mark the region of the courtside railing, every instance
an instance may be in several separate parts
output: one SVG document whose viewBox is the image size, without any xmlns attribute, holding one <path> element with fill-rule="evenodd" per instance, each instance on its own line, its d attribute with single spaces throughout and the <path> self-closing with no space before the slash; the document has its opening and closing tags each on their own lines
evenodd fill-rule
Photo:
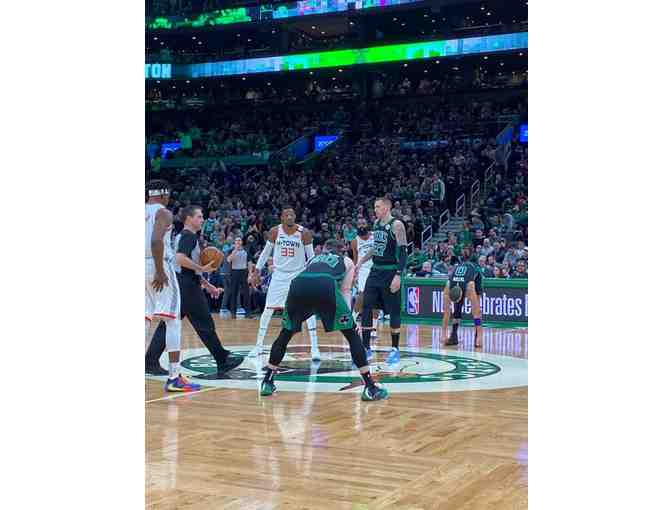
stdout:
<svg viewBox="0 0 672 510">
<path fill-rule="evenodd" d="M 480 180 L 477 180 L 472 183 L 470 191 L 470 200 L 469 209 L 472 210 L 476 205 L 477 207 L 479 202 L 480 196 Z"/>
<path fill-rule="evenodd" d="M 449 209 L 446 209 L 439 217 L 439 229 L 440 229 L 447 224 L 450 220 L 450 213 Z"/>
<path fill-rule="evenodd" d="M 424 250 L 426 243 L 432 238 L 433 234 L 433 230 L 432 225 L 430 225 L 423 230 L 421 234 L 421 250 Z"/>
<path fill-rule="evenodd" d="M 465 214 L 466 201 L 466 197 L 464 193 L 463 194 L 459 196 L 456 200 L 455 215 L 457 217 L 463 218 Z"/>
</svg>

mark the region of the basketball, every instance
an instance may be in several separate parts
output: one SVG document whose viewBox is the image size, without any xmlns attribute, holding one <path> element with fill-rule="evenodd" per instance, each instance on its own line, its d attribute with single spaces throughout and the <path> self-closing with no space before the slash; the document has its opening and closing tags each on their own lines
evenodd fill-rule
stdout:
<svg viewBox="0 0 672 510">
<path fill-rule="evenodd" d="M 214 268 L 218 269 L 222 263 L 224 259 L 224 255 L 221 251 L 214 247 L 210 246 L 203 249 L 200 255 L 200 265 L 205 266 L 209 264 L 210 262 L 214 262 Z"/>
</svg>

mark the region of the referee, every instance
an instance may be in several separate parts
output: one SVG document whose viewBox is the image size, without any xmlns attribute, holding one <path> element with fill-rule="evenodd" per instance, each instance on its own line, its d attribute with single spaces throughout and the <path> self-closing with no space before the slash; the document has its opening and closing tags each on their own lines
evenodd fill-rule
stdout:
<svg viewBox="0 0 672 510">
<path fill-rule="evenodd" d="M 213 298 L 217 298 L 223 290 L 213 286 L 203 277 L 201 273 L 212 271 L 212 265 L 199 266 L 200 250 L 197 233 L 201 228 L 204 221 L 201 206 L 190 205 L 184 208 L 183 214 L 184 228 L 176 238 L 175 242 L 177 247 L 175 260 L 181 299 L 181 318 L 187 317 L 201 340 L 217 363 L 217 373 L 213 377 L 218 378 L 242 363 L 243 357 L 231 355 L 230 351 L 223 348 L 216 332 L 214 322 L 210 313 L 207 299 L 202 289 L 206 290 Z M 145 364 L 147 373 L 159 375 L 163 369 L 159 366 L 159 358 L 165 347 L 165 337 L 166 329 L 163 321 L 155 332 L 146 356 Z"/>
</svg>

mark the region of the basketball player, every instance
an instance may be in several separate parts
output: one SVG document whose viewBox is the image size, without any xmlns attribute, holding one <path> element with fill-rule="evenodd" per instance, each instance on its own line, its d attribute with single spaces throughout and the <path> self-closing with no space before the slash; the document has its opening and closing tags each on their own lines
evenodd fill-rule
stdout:
<svg viewBox="0 0 672 510">
<path fill-rule="evenodd" d="M 195 205 L 190 205 L 183 208 L 182 220 L 185 226 L 175 239 L 176 249 L 175 261 L 177 266 L 177 276 L 180 293 L 180 318 L 187 316 L 197 334 L 217 364 L 217 371 L 210 377 L 216 379 L 226 377 L 226 373 L 244 362 L 242 357 L 233 355 L 228 350 L 223 348 L 216 330 L 203 289 L 216 299 L 223 290 L 217 288 L 208 282 L 202 275 L 213 270 L 214 261 L 204 267 L 199 264 L 201 251 L 198 238 L 198 233 L 201 229 L 204 222 L 202 207 Z M 150 359 L 149 366 L 159 366 L 158 357 L 163 350 L 166 340 L 166 329 L 160 325 L 156 330 L 152 339 L 152 343 L 148 352 L 157 353 L 155 359 Z"/>
<path fill-rule="evenodd" d="M 276 390 L 273 378 L 286 352 L 287 346 L 293 335 L 301 330 L 302 323 L 309 317 L 318 312 L 326 332 L 340 330 L 350 345 L 350 350 L 353 361 L 358 368 L 365 386 L 361 398 L 365 401 L 383 400 L 389 397 L 387 390 L 376 386 L 371 376 L 362 342 L 356 331 L 349 304 L 351 288 L 355 270 L 352 260 L 339 254 L 339 243 L 333 238 L 324 243 L 323 253 L 311 259 L 305 269 L 292 280 L 284 309 L 282 330 L 272 346 L 269 360 L 260 390 L 260 396 L 271 396 Z"/>
<path fill-rule="evenodd" d="M 306 267 L 306 261 L 314 258 L 314 254 L 312 233 L 307 229 L 295 223 L 296 217 L 294 209 L 288 205 L 282 209 L 281 224 L 276 226 L 271 229 L 268 240 L 255 266 L 250 266 L 250 273 L 249 282 L 256 287 L 259 283 L 261 271 L 272 251 L 274 269 L 267 293 L 265 309 L 260 318 L 260 324 L 255 348 L 249 353 L 248 357 L 255 357 L 263 352 L 263 342 L 274 311 L 284 309 L 291 282 Z M 307 322 L 311 345 L 311 358 L 315 361 L 320 361 L 320 354 L 317 343 L 316 320 L 315 316 L 309 316 Z"/>
<path fill-rule="evenodd" d="M 445 345 L 450 346 L 458 344 L 458 330 L 463 308 L 465 297 L 470 301 L 475 328 L 475 347 L 480 349 L 482 336 L 480 298 L 482 291 L 482 275 L 478 267 L 470 262 L 465 262 L 456 266 L 444 289 L 444 310 L 442 334 Z M 451 317 L 451 303 L 454 303 L 455 311 L 453 318 L 451 335 L 448 339 L 448 328 Z"/>
<path fill-rule="evenodd" d="M 407 259 L 406 234 L 405 226 L 400 220 L 394 219 L 391 213 L 391 202 L 387 197 L 375 199 L 374 208 L 377 220 L 374 224 L 373 230 L 374 248 L 366 255 L 361 257 L 357 263 L 358 272 L 369 260 L 373 260 L 373 264 L 365 285 L 363 301 L 362 323 L 363 339 L 364 345 L 367 350 L 367 357 L 372 357 L 370 342 L 372 326 L 372 315 L 374 307 L 383 309 L 390 317 L 392 348 L 386 360 L 389 365 L 400 361 L 399 344 L 401 317 L 401 296 L 400 289 L 402 272 L 405 268 Z"/>
<path fill-rule="evenodd" d="M 179 373 L 180 350 L 181 344 L 180 295 L 175 271 L 172 265 L 174 255 L 170 241 L 173 218 L 172 213 L 166 208 L 170 195 L 170 187 L 166 181 L 156 180 L 147 184 L 147 200 L 145 210 L 146 243 L 145 248 L 146 276 L 145 288 L 146 350 L 149 337 L 151 320 L 162 320 L 166 327 L 166 342 L 169 359 L 169 373 L 165 388 L 168 392 L 183 392 L 200 390 L 200 385 L 191 383 Z"/>
<path fill-rule="evenodd" d="M 373 247 L 374 243 L 373 237 L 369 231 L 367 219 L 361 218 L 357 220 L 357 237 L 351 241 L 351 248 L 353 255 L 353 261 L 357 264 L 359 257 L 366 256 Z M 357 295 L 354 308 L 357 314 L 361 314 L 365 284 L 374 261 L 368 260 L 360 269 L 357 274 Z M 376 339 L 377 335 L 378 310 L 373 309 L 371 337 Z"/>
</svg>

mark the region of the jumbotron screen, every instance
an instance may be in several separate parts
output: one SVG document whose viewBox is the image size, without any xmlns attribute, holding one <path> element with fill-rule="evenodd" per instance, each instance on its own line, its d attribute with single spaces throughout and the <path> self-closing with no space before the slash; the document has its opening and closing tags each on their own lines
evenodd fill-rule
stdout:
<svg viewBox="0 0 672 510">
<path fill-rule="evenodd" d="M 179 17 L 156 17 L 148 21 L 148 28 L 154 30 L 168 30 L 182 28 L 198 28 L 212 26 L 221 26 L 239 23 L 247 23 L 261 21 L 269 21 L 304 16 L 318 15 L 360 10 L 416 3 L 423 0 L 304 0 L 279 4 L 264 4 L 256 6 L 224 9 L 198 14 L 189 18 Z"/>
<path fill-rule="evenodd" d="M 507 51 L 526 49 L 528 45 L 528 32 L 507 34 L 416 43 L 399 44 L 357 49 L 349 49 L 303 54 L 180 65 L 176 64 L 170 68 L 151 63 L 145 64 L 145 78 L 155 78 L 154 68 L 163 79 L 190 79 L 302 70 L 370 64 L 421 59 Z"/>
</svg>

